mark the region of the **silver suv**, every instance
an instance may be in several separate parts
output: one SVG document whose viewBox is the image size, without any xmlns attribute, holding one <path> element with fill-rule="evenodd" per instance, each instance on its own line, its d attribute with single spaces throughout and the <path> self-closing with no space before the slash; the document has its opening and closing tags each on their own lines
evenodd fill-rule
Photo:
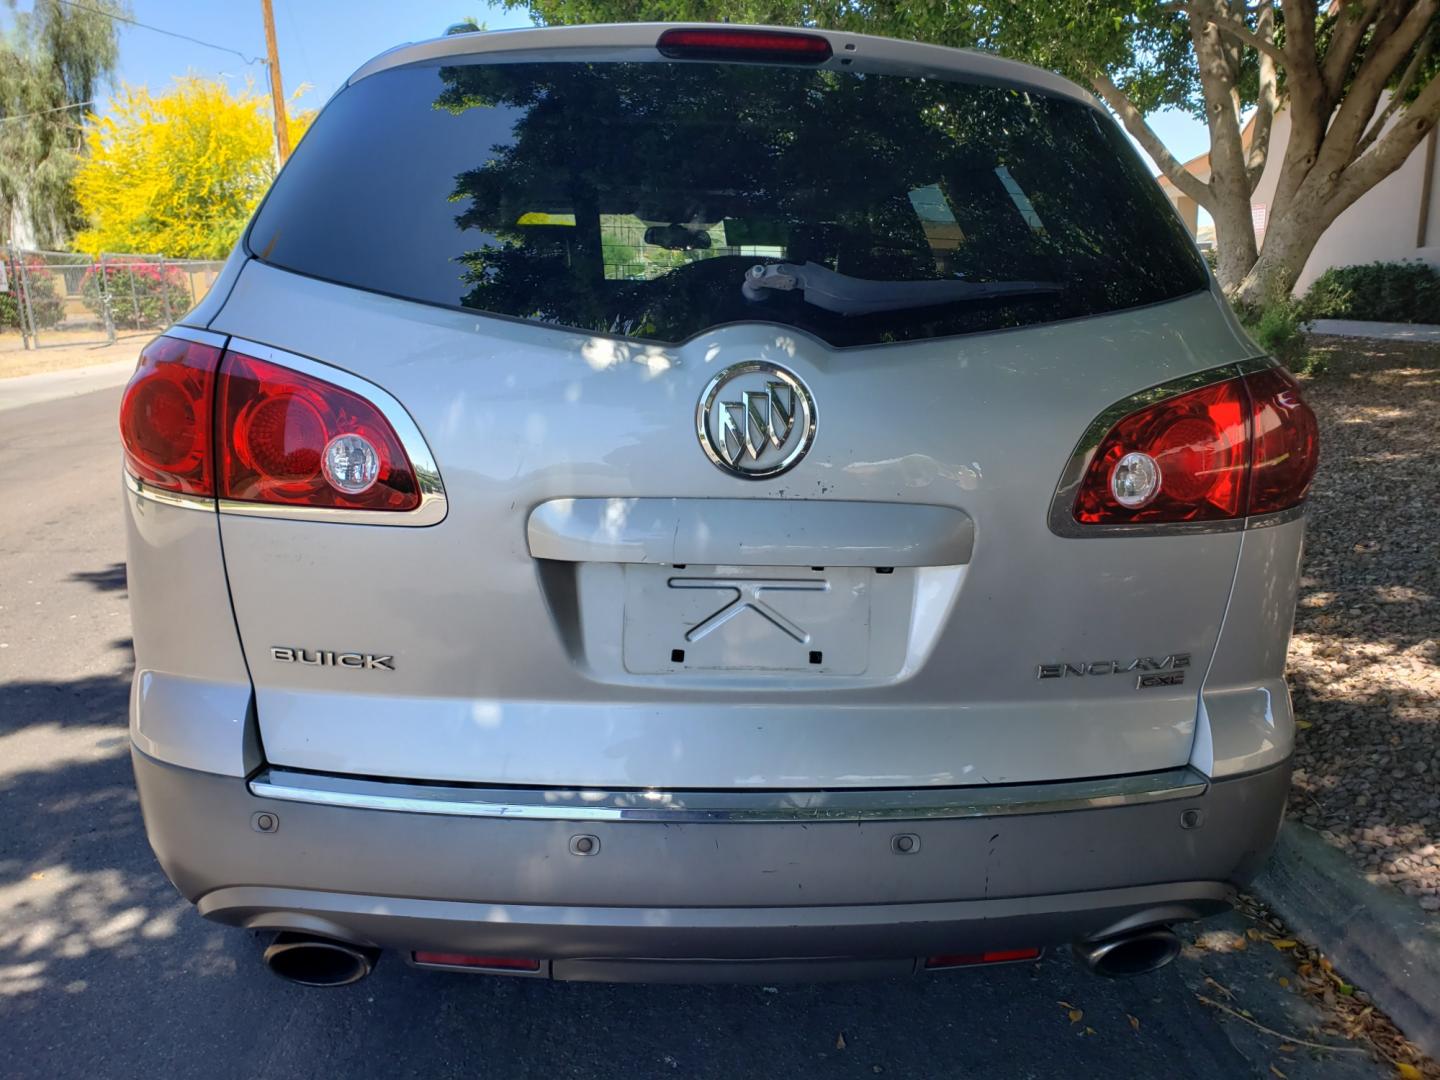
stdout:
<svg viewBox="0 0 1440 1080">
<path fill-rule="evenodd" d="M 1116 126 L 1090 96 L 1055 75 L 990 56 L 857 35 L 724 26 L 624 25 L 460 35 L 398 48 L 365 64 L 325 108 L 266 198 L 207 299 L 145 351 L 121 407 L 135 648 L 133 755 L 150 840 L 168 876 L 207 918 L 276 935 L 266 957 L 276 972 L 313 985 L 352 982 L 387 948 L 422 966 L 574 980 L 766 980 L 890 974 L 1025 959 L 1064 942 L 1102 973 L 1145 972 L 1174 955 L 1173 924 L 1223 910 L 1272 845 L 1287 790 L 1293 723 L 1283 672 L 1317 431 L 1294 381 L 1241 331 L 1180 223 Z"/>
</svg>

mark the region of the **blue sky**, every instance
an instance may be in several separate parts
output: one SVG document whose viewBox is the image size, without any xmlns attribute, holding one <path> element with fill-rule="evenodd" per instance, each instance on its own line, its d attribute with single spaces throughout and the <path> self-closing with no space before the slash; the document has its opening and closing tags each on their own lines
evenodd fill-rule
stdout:
<svg viewBox="0 0 1440 1080">
<path fill-rule="evenodd" d="M 468 16 L 493 29 L 530 25 L 527 14 L 466 0 L 348 0 L 342 5 L 329 0 L 273 0 L 281 69 L 288 93 L 306 83 L 310 88 L 300 100 L 301 107 L 319 107 L 355 68 L 372 56 L 396 44 L 440 35 L 447 26 Z M 126 82 L 162 89 L 176 76 L 190 73 L 223 77 L 241 87 L 248 77 L 262 90 L 266 73 L 260 63 L 248 64 L 239 56 L 140 28 L 121 25 L 119 77 Z M 265 54 L 259 0 L 130 0 L 134 19 L 163 29 L 227 47 L 252 58 Z M 1170 112 L 1151 117 L 1152 126 L 1181 161 L 1203 153 L 1209 142 L 1204 125 L 1183 114 Z M 0 14 L 0 24 L 9 24 L 9 11 Z M 20 9 L 29 9 L 29 0 L 20 0 Z"/>
</svg>

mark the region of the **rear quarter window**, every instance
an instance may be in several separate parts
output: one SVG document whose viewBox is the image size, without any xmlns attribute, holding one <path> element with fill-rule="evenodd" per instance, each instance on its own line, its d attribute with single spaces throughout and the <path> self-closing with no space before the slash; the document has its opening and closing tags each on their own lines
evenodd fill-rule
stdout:
<svg viewBox="0 0 1440 1080">
<path fill-rule="evenodd" d="M 709 63 L 449 63 L 384 70 L 345 89 L 327 106 L 280 176 L 248 232 L 250 253 L 281 268 L 404 298 L 607 335 L 676 344 L 721 324 L 757 320 L 792 326 L 841 347 L 930 338 L 1100 314 L 1177 297 L 1206 287 L 1204 267 L 1163 196 L 1112 123 L 1082 103 L 1008 87 L 833 70 Z M 969 299 L 860 314 L 824 310 L 798 292 L 767 290 L 758 301 L 741 292 L 747 269 L 778 263 L 816 265 L 862 281 L 1045 282 L 1049 292 Z"/>
</svg>

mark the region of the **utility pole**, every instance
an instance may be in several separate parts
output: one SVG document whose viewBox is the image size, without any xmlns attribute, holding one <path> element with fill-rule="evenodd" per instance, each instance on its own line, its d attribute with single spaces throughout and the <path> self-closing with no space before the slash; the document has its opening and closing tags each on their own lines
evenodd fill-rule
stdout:
<svg viewBox="0 0 1440 1080">
<path fill-rule="evenodd" d="M 277 157 L 282 165 L 291 153 L 285 102 L 275 34 L 272 0 L 261 0 L 268 59 L 268 68 L 272 100 Z"/>
</svg>

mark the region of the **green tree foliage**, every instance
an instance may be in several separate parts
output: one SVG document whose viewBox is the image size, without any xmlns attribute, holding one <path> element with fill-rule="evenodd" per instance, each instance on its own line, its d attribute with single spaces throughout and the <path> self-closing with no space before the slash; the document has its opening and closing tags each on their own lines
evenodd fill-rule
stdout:
<svg viewBox="0 0 1440 1080">
<path fill-rule="evenodd" d="M 9 242 L 16 224 L 25 223 L 41 247 L 60 247 L 83 222 L 71 191 L 71 179 L 83 147 L 83 108 L 112 77 L 117 57 L 116 23 L 106 13 L 125 14 L 127 9 L 117 0 L 87 0 L 86 5 L 67 5 L 55 0 L 35 0 L 32 11 L 16 13 L 13 28 L 0 42 L 0 242 Z"/>
<path fill-rule="evenodd" d="M 1178 188 L 1210 212 L 1217 225 L 1219 278 L 1229 291 L 1250 303 L 1289 292 L 1320 235 L 1344 209 L 1400 166 L 1440 118 L 1439 52 L 1440 0 L 1092 0 L 1062 4 L 1049 0 L 875 0 L 862 4 L 839 0 L 504 0 L 546 23 L 704 20 L 830 28 L 989 50 L 1060 72 L 1095 90 Z M 1165 106 L 1185 109 L 1207 124 L 1210 136 L 1209 176 L 1187 173 L 1145 121 L 1145 115 Z M 1250 216 L 1250 199 L 1272 154 L 1281 164 L 1262 251 L 1258 248 Z M 1282 105 L 1291 110 L 1287 145 L 1271 147 L 1272 119 Z"/>
</svg>

